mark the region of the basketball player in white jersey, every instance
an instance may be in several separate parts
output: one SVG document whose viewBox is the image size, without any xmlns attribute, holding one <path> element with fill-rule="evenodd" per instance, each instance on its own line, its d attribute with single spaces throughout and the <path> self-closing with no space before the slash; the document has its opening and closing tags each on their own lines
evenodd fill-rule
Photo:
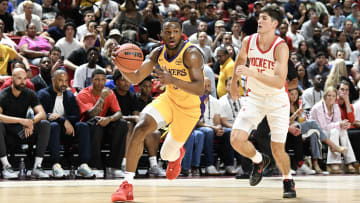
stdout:
<svg viewBox="0 0 360 203">
<path fill-rule="evenodd" d="M 288 68 L 289 48 L 283 39 L 275 35 L 275 31 L 281 24 L 283 17 L 282 11 L 277 6 L 265 6 L 260 13 L 258 23 L 258 32 L 250 36 L 244 38 L 240 52 L 236 59 L 235 66 L 232 78 L 238 78 L 239 74 L 247 77 L 247 96 L 246 101 L 234 123 L 231 135 L 231 143 L 234 149 L 244 156 L 250 158 L 253 162 L 253 169 L 250 176 L 250 185 L 255 186 L 261 181 L 263 171 L 270 163 L 270 159 L 267 155 L 259 153 L 254 147 L 252 143 L 248 141 L 249 132 L 254 129 L 266 114 L 271 132 L 271 146 L 273 155 L 278 167 L 281 171 L 283 175 L 284 191 L 283 198 L 296 198 L 295 184 L 290 173 L 290 163 L 289 158 L 285 150 L 285 144 L 289 123 L 290 108 L 288 95 L 285 88 L 286 79 Z M 233 79 L 231 83 L 231 95 L 235 95 L 235 100 L 238 96 L 237 81 Z M 248 67 L 244 66 L 249 58 L 249 63 Z"/>
</svg>

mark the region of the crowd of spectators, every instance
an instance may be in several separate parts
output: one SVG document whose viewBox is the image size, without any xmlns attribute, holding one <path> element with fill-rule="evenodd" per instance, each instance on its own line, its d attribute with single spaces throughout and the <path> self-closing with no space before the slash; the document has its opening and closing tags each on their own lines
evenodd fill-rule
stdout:
<svg viewBox="0 0 360 203">
<path fill-rule="evenodd" d="M 114 66 L 112 56 L 116 47 L 125 43 L 134 43 L 141 48 L 145 56 L 155 48 L 162 45 L 161 30 L 163 20 L 172 17 L 180 18 L 182 25 L 183 39 L 195 44 L 203 54 L 205 82 L 205 112 L 186 143 L 186 152 L 182 167 L 182 175 L 187 176 L 235 174 L 239 177 L 248 177 L 250 162 L 233 150 L 230 143 L 231 127 L 246 98 L 246 77 L 237 78 L 241 97 L 234 102 L 229 91 L 229 83 L 234 67 L 234 62 L 245 37 L 256 33 L 259 12 L 264 6 L 272 4 L 278 6 L 284 13 L 284 19 L 276 33 L 285 41 L 290 49 L 289 70 L 295 77 L 288 77 L 289 100 L 291 104 L 290 125 L 286 147 L 291 156 L 294 173 L 309 175 L 326 171 L 331 173 L 358 172 L 357 162 L 360 158 L 360 103 L 359 98 L 360 82 L 360 4 L 355 0 L 215 0 L 31 0 L 0 0 L 0 157 L 3 178 L 14 178 L 18 176 L 17 163 L 9 163 L 7 156 L 16 153 L 22 144 L 36 145 L 32 175 L 37 178 L 49 178 L 48 174 L 43 171 L 42 163 L 44 155 L 48 149 L 53 177 L 64 177 L 60 150 L 72 151 L 75 145 L 79 155 L 78 176 L 94 177 L 93 170 L 109 168 L 106 172 L 108 177 L 122 177 L 126 159 L 127 142 L 143 108 L 165 89 L 148 77 L 139 84 L 130 84 Z M 164 172 L 158 163 L 158 151 L 163 136 L 166 136 L 166 128 L 152 133 L 145 141 L 145 149 L 149 156 L 149 175 L 164 176 Z M 108 159 L 104 160 L 100 151 L 107 147 L 110 151 Z M 265 146 L 258 142 L 259 151 L 267 151 Z M 250 139 L 259 141 L 254 130 Z M 265 141 L 271 135 L 264 133 Z M 306 162 L 306 157 L 313 161 Z"/>
</svg>

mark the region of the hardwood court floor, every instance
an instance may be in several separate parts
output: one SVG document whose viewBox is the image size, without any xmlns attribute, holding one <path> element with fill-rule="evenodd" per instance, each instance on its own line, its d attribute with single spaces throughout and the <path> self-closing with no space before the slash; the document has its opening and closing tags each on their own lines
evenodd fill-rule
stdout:
<svg viewBox="0 0 360 203">
<path fill-rule="evenodd" d="M 360 176 L 305 176 L 295 177 L 297 192 L 297 198 L 289 200 L 282 199 L 282 185 L 281 178 L 265 178 L 257 187 L 250 187 L 247 180 L 237 180 L 233 178 L 211 178 L 189 179 L 178 179 L 173 181 L 169 181 L 165 179 L 138 179 L 134 181 L 135 188 L 134 192 L 135 196 L 135 202 L 140 203 L 183 203 L 188 202 L 195 203 L 222 202 L 226 203 L 245 202 L 304 202 L 309 203 L 332 202 L 340 202 L 344 203 L 355 202 L 360 202 Z M 0 203 L 106 203 L 110 203 L 110 196 L 116 189 L 121 180 L 78 180 L 74 181 L 0 181 Z"/>
</svg>

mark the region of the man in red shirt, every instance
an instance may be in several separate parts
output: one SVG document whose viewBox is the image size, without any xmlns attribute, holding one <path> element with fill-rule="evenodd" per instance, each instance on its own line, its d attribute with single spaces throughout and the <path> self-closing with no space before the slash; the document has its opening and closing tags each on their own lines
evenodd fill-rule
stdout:
<svg viewBox="0 0 360 203">
<path fill-rule="evenodd" d="M 91 78 L 92 86 L 82 89 L 77 96 L 77 101 L 79 106 L 81 117 L 80 121 L 85 121 L 90 125 L 91 141 L 91 155 L 90 166 L 98 169 L 102 169 L 104 168 L 101 156 L 101 150 L 103 139 L 109 143 L 111 151 L 110 158 L 110 169 L 106 171 L 106 177 L 123 177 L 123 174 L 121 170 L 121 166 L 122 160 L 125 154 L 126 138 L 128 129 L 126 121 L 121 120 L 122 114 L 116 97 L 113 91 L 105 87 L 106 75 L 104 71 L 97 68 L 92 74 Z"/>
<path fill-rule="evenodd" d="M 355 154 L 357 160 L 360 160 L 360 145 L 359 147 L 360 139 L 360 121 L 356 121 L 355 118 L 354 110 L 353 106 L 350 102 L 349 95 L 349 88 L 350 84 L 346 80 L 342 80 L 338 86 L 338 104 L 341 111 L 341 119 L 343 120 L 347 120 L 351 123 L 351 127 L 347 130 L 350 141 Z"/>
</svg>

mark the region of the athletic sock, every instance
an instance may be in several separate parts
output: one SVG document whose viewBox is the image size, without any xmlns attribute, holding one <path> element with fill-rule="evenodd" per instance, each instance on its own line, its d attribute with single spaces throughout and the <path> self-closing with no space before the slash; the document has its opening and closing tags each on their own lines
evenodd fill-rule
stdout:
<svg viewBox="0 0 360 203">
<path fill-rule="evenodd" d="M 261 152 L 260 154 L 257 150 L 255 156 L 250 158 L 255 164 L 258 164 L 262 162 L 262 157 Z"/>
</svg>

